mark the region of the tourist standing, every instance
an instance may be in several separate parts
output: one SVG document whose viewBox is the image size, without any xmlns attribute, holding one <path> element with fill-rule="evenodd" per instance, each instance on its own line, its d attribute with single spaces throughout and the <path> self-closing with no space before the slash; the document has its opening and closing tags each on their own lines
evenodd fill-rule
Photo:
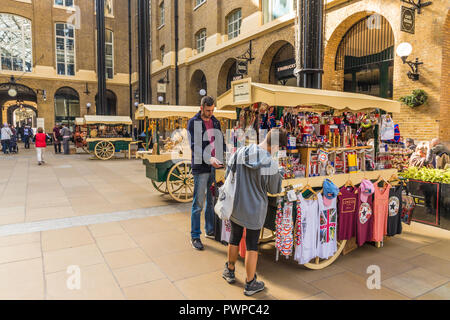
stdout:
<svg viewBox="0 0 450 320">
<path fill-rule="evenodd" d="M 29 141 L 32 134 L 32 130 L 31 129 L 28 125 L 24 127 L 24 129 L 23 140 L 25 149 L 29 149 L 30 146 Z"/>
<path fill-rule="evenodd" d="M 192 153 L 192 171 L 194 178 L 194 190 L 191 214 L 191 243 L 193 247 L 198 250 L 203 250 L 204 248 L 200 238 L 201 233 L 200 226 L 200 216 L 206 201 L 205 218 L 205 226 L 206 236 L 210 238 L 214 238 L 214 205 L 211 187 L 215 179 L 215 169 L 223 166 L 221 161 L 215 157 L 222 158 L 223 154 L 224 139 L 221 131 L 220 122 L 213 116 L 215 104 L 214 99 L 209 96 L 204 96 L 201 101 L 200 111 L 192 118 L 188 121 L 188 130 L 190 134 L 190 141 Z M 220 133 L 220 139 L 215 133 Z M 204 152 L 207 147 L 209 152 Z M 206 132 L 208 138 L 204 138 Z"/>
<path fill-rule="evenodd" d="M 280 147 L 285 147 L 287 143 L 287 135 L 285 130 L 273 128 L 259 145 L 253 144 L 249 146 L 240 148 L 231 158 L 229 162 L 231 166 L 236 168 L 235 176 L 237 180 L 233 203 L 233 210 L 230 218 L 231 228 L 231 233 L 228 248 L 228 258 L 222 276 L 229 283 L 235 283 L 235 266 L 239 252 L 239 245 L 243 235 L 244 228 L 246 228 L 246 234 L 245 238 L 246 246 L 245 262 L 246 278 L 244 294 L 250 296 L 264 289 L 264 282 L 256 280 L 256 269 L 258 257 L 258 240 L 266 219 L 268 204 L 268 193 L 277 194 L 281 192 L 282 175 L 279 170 L 278 163 L 272 157 Z M 226 178 L 229 174 L 230 166 L 227 167 Z"/>
<path fill-rule="evenodd" d="M 37 133 L 35 137 L 35 146 L 37 157 L 38 165 L 40 165 L 45 162 L 43 159 L 43 154 L 46 147 L 46 135 L 47 134 L 43 133 L 43 129 L 44 128 L 40 127 L 37 129 Z"/>
<path fill-rule="evenodd" d="M 12 132 L 7 123 L 6 122 L 1 130 L 1 141 L 2 147 L 4 154 L 8 154 L 9 152 L 9 147 L 10 141 L 12 134 Z"/>
<path fill-rule="evenodd" d="M 69 143 L 71 135 L 71 133 L 67 126 L 64 123 L 60 133 L 63 139 L 63 144 L 64 154 L 69 154 Z"/>
<path fill-rule="evenodd" d="M 55 124 L 55 126 L 53 129 L 53 142 L 54 146 L 55 154 L 60 153 L 61 153 L 61 143 L 62 137 L 60 131 L 60 126 L 57 124 Z"/>
</svg>

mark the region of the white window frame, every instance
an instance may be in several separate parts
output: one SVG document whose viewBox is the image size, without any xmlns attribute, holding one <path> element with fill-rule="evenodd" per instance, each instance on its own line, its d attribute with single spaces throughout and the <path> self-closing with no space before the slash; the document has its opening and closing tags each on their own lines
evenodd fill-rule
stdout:
<svg viewBox="0 0 450 320">
<path fill-rule="evenodd" d="M 206 33 L 206 28 L 205 28 L 198 31 L 195 36 L 195 40 L 196 42 L 195 47 L 197 51 L 197 53 L 201 53 L 205 50 L 206 38 L 207 40 Z M 203 45 L 200 45 L 201 44 Z"/>
<path fill-rule="evenodd" d="M 292 0 L 287 0 L 289 6 L 290 5 L 291 7 L 291 11 L 277 17 L 274 17 L 274 8 L 278 7 L 278 3 L 275 3 L 276 0 L 263 0 L 261 4 L 261 8 L 262 14 L 263 24 L 273 21 L 293 12 L 294 10 L 294 1 Z M 268 17 L 264 17 L 264 1 L 268 7 Z"/>
<path fill-rule="evenodd" d="M 58 76 L 75 76 L 76 74 L 76 34 L 75 36 L 76 29 L 74 25 L 62 22 L 56 22 L 54 25 L 55 34 L 54 39 L 55 37 L 55 52 L 56 72 Z M 65 28 L 68 24 L 69 25 L 73 28 L 73 40 L 74 46 L 73 44 L 74 51 L 73 49 L 74 64 L 73 62 L 74 68 L 74 73 L 73 75 L 69 75 L 67 71 L 68 71 L 68 56 L 66 48 L 66 39 L 72 39 L 64 35 L 64 37 L 56 35 L 56 26 L 60 24 L 63 24 Z M 63 38 L 64 40 L 64 67 L 65 71 L 64 75 L 60 74 L 58 74 L 58 55 L 57 42 L 57 38 Z"/>
<path fill-rule="evenodd" d="M 228 40 L 238 37 L 240 34 L 241 27 L 242 23 L 242 9 L 240 8 L 235 10 L 234 10 L 229 14 L 228 15 L 226 19 Z M 237 19 L 234 19 L 236 17 L 239 12 L 239 16 Z M 232 18 L 235 20 L 231 20 Z"/>
<path fill-rule="evenodd" d="M 193 11 L 194 11 L 205 3 L 206 3 L 206 0 L 195 0 L 195 5 Z"/>
<path fill-rule="evenodd" d="M 64 3 L 62 4 L 57 4 L 56 1 L 58 0 L 54 0 L 53 3 L 55 7 L 73 8 L 74 8 L 75 4 L 75 0 L 70 0 L 72 1 L 72 5 L 67 5 L 67 1 L 69 0 L 60 0 Z"/>
<path fill-rule="evenodd" d="M 109 79 L 113 79 L 114 77 L 114 34 L 113 30 L 107 29 L 106 28 L 105 32 L 111 32 L 111 42 L 106 42 L 106 34 L 105 37 L 105 49 L 107 45 L 111 45 L 112 52 L 111 55 L 112 67 L 111 65 L 112 73 L 112 77 L 108 77 L 106 62 L 106 48 L 105 51 L 105 70 L 106 78 Z"/>
<path fill-rule="evenodd" d="M 165 25 L 165 3 L 166 2 L 162 1 L 159 6 L 159 28 Z"/>
<path fill-rule="evenodd" d="M 28 21 L 30 24 L 30 28 L 31 50 L 31 55 L 30 62 L 31 66 L 30 71 L 26 71 L 25 47 L 25 34 L 23 24 L 21 27 L 21 39 L 22 37 L 21 45 L 21 49 L 22 55 L 18 56 L 22 61 L 22 70 L 13 70 L 14 68 L 13 56 L 11 56 L 11 70 L 5 69 L 4 71 L 28 72 L 32 72 L 33 70 L 33 38 L 32 25 L 31 20 L 25 18 L 20 16 L 8 13 L 2 13 L 0 14 L 6 15 L 15 16 L 23 19 Z M 2 68 L 2 64 L 1 59 L 2 55 L 0 53 L 0 70 L 4 70 Z M 11 30 L 8 28 L 4 29 L 0 28 L 0 30 L 7 32 Z"/>
</svg>

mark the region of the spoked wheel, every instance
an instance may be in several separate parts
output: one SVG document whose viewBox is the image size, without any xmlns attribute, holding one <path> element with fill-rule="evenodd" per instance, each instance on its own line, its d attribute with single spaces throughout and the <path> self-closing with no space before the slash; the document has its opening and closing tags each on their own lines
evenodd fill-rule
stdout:
<svg viewBox="0 0 450 320">
<path fill-rule="evenodd" d="M 95 146 L 95 153 L 96 157 L 102 160 L 107 160 L 113 157 L 113 156 L 115 152 L 115 148 L 113 144 L 111 142 L 107 141 L 99 141 Z"/>
<path fill-rule="evenodd" d="M 167 178 L 167 186 L 168 192 L 172 197 L 175 200 L 179 202 L 189 202 L 193 200 L 194 181 L 192 173 L 191 166 L 190 162 L 186 161 L 182 161 L 175 164 L 169 171 Z"/>
<path fill-rule="evenodd" d="M 316 270 L 322 269 L 332 264 L 339 256 L 342 252 L 345 247 L 347 240 L 343 240 L 341 241 L 337 241 L 337 246 L 338 248 L 334 255 L 328 259 L 320 259 L 316 257 L 314 262 L 312 262 L 304 264 L 305 267 Z"/>
<path fill-rule="evenodd" d="M 160 182 L 156 182 L 153 180 L 151 180 L 151 182 L 155 189 L 160 192 L 165 194 L 169 194 L 168 188 L 167 187 L 167 183 L 166 181 Z"/>
</svg>

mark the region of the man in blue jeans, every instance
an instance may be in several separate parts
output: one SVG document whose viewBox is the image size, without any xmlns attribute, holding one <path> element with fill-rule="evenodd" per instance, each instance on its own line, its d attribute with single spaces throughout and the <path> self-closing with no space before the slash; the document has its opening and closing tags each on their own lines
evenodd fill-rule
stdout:
<svg viewBox="0 0 450 320">
<path fill-rule="evenodd" d="M 215 179 L 215 169 L 223 167 L 222 162 L 223 156 L 224 140 L 221 128 L 220 123 L 213 115 L 215 104 L 214 99 L 209 96 L 202 97 L 200 111 L 194 117 L 189 120 L 188 125 L 192 154 L 192 171 L 194 178 L 194 193 L 191 216 L 191 243 L 193 247 L 198 250 L 203 250 L 204 248 L 200 238 L 201 233 L 200 226 L 200 216 L 206 200 L 205 221 L 205 226 L 206 236 L 210 238 L 214 238 L 214 208 L 213 197 L 210 189 Z"/>
</svg>

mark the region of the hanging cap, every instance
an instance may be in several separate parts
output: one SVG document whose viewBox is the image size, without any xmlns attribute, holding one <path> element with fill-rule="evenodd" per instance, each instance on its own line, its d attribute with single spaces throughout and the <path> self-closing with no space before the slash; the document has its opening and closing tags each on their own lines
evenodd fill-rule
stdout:
<svg viewBox="0 0 450 320">
<path fill-rule="evenodd" d="M 371 181 L 367 180 L 368 179 L 363 179 L 361 182 L 360 187 L 361 191 L 360 194 L 360 198 L 362 202 L 367 202 L 368 197 L 374 193 L 374 186 Z"/>
<path fill-rule="evenodd" d="M 332 200 L 338 196 L 339 190 L 337 186 L 330 180 L 329 179 L 325 179 L 323 183 L 323 201 L 324 205 L 328 207 L 332 204 Z"/>
</svg>

